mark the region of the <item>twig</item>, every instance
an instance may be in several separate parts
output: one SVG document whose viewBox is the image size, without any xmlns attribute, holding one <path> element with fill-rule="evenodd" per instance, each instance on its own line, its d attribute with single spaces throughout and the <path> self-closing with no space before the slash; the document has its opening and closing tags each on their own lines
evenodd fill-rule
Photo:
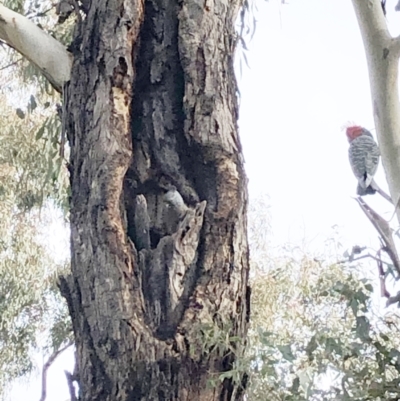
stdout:
<svg viewBox="0 0 400 401">
<path fill-rule="evenodd" d="M 44 16 L 54 8 L 54 5 L 46 10 L 39 12 L 35 14 L 33 14 L 27 13 L 26 16 L 27 18 L 32 19 L 38 17 L 42 17 Z"/>
<path fill-rule="evenodd" d="M 1 71 L 10 67 L 17 64 L 24 59 L 22 57 L 17 60 L 5 66 L 0 68 L 0 72 Z"/>
<path fill-rule="evenodd" d="M 389 266 L 391 265 L 390 263 L 383 261 L 375 256 L 369 253 L 358 257 L 354 258 L 350 260 L 350 259 L 341 260 L 336 263 L 343 264 L 345 263 L 357 261 L 366 258 L 370 258 L 376 261 L 376 262 L 380 262 L 379 261 Z"/>
</svg>

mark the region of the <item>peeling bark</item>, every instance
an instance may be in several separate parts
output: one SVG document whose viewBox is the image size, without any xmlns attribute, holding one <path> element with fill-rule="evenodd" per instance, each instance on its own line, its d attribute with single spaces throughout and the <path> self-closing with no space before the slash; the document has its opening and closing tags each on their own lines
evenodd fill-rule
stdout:
<svg viewBox="0 0 400 401">
<path fill-rule="evenodd" d="M 201 333 L 206 325 L 214 325 L 227 332 L 227 337 L 238 336 L 245 340 L 249 315 L 248 258 L 246 223 L 247 195 L 242 153 L 238 136 L 236 86 L 233 69 L 235 35 L 233 25 L 239 3 L 217 0 L 200 4 L 191 0 L 174 3 L 164 0 L 113 0 L 94 0 L 81 27 L 69 85 L 65 89 L 65 128 L 70 142 L 72 276 L 62 280 L 61 287 L 70 309 L 77 347 L 77 370 L 82 400 L 242 400 L 245 377 L 240 384 L 226 378 L 213 389 L 206 384 L 231 368 L 236 357 L 227 347 L 235 348 L 238 344 L 227 344 L 224 353 L 212 347 L 203 350 Z"/>
</svg>

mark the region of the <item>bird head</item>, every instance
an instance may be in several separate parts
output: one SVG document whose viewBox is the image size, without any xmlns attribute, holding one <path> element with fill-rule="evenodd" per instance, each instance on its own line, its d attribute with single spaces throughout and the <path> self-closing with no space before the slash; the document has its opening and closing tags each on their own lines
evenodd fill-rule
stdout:
<svg viewBox="0 0 400 401">
<path fill-rule="evenodd" d="M 364 134 L 366 130 L 363 127 L 359 126 L 350 126 L 346 128 L 346 135 L 348 139 L 349 142 L 351 142 L 356 138 Z"/>
</svg>

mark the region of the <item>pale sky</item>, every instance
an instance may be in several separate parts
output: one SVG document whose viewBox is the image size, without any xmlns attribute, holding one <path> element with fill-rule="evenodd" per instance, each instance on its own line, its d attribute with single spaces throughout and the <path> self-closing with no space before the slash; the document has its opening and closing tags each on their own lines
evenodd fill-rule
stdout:
<svg viewBox="0 0 400 401">
<path fill-rule="evenodd" d="M 348 162 L 348 142 L 341 128 L 348 120 L 370 129 L 375 136 L 366 61 L 362 41 L 352 5 L 351 0 L 290 0 L 289 5 L 281 5 L 278 0 L 273 0 L 268 3 L 260 1 L 256 34 L 249 46 L 248 58 L 251 70 L 245 69 L 239 81 L 242 96 L 240 118 L 241 137 L 244 150 L 251 197 L 261 192 L 268 193 L 271 198 L 273 231 L 275 243 L 307 241 L 312 249 L 320 249 L 322 241 L 333 232 L 331 226 L 338 225 L 339 233 L 345 243 L 351 244 L 360 243 L 377 243 L 375 231 L 354 200 L 356 183 Z M 370 205 L 385 216 L 391 217 L 392 207 L 376 196 L 364 198 Z M 381 164 L 376 177 L 380 186 L 387 188 Z M 391 24 L 400 27 L 400 13 L 391 12 Z M 388 0 L 387 9 L 392 11 L 396 2 Z"/>
<path fill-rule="evenodd" d="M 268 194 L 271 199 L 272 224 L 274 245 L 290 242 L 295 245 L 306 245 L 310 250 L 321 251 L 325 240 L 333 234 L 332 226 L 337 225 L 340 239 L 347 247 L 355 244 L 375 246 L 378 242 L 376 233 L 354 200 L 356 182 L 349 165 L 347 153 L 348 144 L 341 127 L 349 120 L 370 129 L 375 135 L 371 106 L 367 68 L 361 36 L 350 0 L 290 0 L 289 4 L 281 5 L 279 0 L 259 1 L 256 32 L 247 53 L 250 68 L 243 67 L 242 77 L 238 75 L 241 94 L 240 131 L 245 157 L 251 198 L 261 193 Z M 63 401 L 69 397 L 63 372 L 65 368 L 72 370 L 72 353 L 58 360 L 49 373 L 47 401 Z M 39 376 L 28 386 L 18 386 L 12 397 L 12 401 L 37 401 L 40 396 Z M 392 207 L 376 196 L 366 198 L 367 203 L 388 218 L 392 215 Z M 387 0 L 388 22 L 399 27 L 393 34 L 400 34 L 400 13 L 392 12 L 398 0 Z M 380 187 L 386 188 L 382 164 L 376 177 Z"/>
</svg>

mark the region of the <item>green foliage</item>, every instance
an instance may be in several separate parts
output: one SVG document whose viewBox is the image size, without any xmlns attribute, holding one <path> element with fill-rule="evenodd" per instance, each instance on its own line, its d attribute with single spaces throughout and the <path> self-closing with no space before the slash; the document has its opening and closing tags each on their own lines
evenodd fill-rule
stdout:
<svg viewBox="0 0 400 401">
<path fill-rule="evenodd" d="M 285 250 L 273 258 L 268 237 L 269 223 L 268 200 L 260 199 L 251 204 L 249 232 L 252 254 L 252 308 L 251 325 L 247 342 L 231 335 L 231 327 L 229 323 L 199 327 L 199 338 L 191 352 L 192 358 L 200 358 L 212 351 L 221 357 L 238 354 L 230 370 L 211 378 L 210 386 L 229 378 L 240 388 L 244 374 L 249 374 L 248 400 L 312 401 L 333 400 L 339 401 L 400 400 L 400 350 L 399 317 L 394 313 L 381 317 L 374 315 L 371 284 L 357 272 L 343 265 L 315 261 L 313 257 L 293 249 Z M 67 264 L 59 264 L 46 247 L 40 232 L 43 216 L 56 207 L 68 210 L 67 174 L 60 152 L 60 121 L 54 110 L 58 96 L 33 66 L 12 50 L 0 47 L 0 143 L 0 295 L 0 395 L 12 380 L 33 370 L 32 351 L 38 348 L 51 355 L 72 340 L 71 326 L 66 307 L 56 286 L 57 275 L 68 268 Z M 65 44 L 70 43 L 73 21 L 57 26 L 52 3 L 8 0 L 5 5 L 28 16 Z M 241 31 L 238 39 L 245 63 L 246 40 L 250 40 L 255 28 L 255 7 L 253 2 L 246 1 L 241 16 Z"/>
<path fill-rule="evenodd" d="M 265 260 L 265 251 L 257 231 L 266 232 L 260 227 L 250 231 L 253 270 L 252 289 L 252 315 L 246 355 L 237 362 L 241 372 L 250 371 L 250 384 L 248 388 L 249 400 L 313 400 L 347 400 L 400 400 L 400 336 L 398 328 L 399 318 L 397 314 L 388 312 L 385 318 L 375 312 L 372 300 L 372 286 L 355 268 L 340 264 L 319 262 L 314 258 L 295 249 L 280 250 L 277 257 L 271 258 L 273 251 L 268 247 L 269 259 Z M 253 220 L 259 224 L 268 219 L 268 210 L 263 202 L 258 200 L 255 208 L 250 209 L 250 227 Z M 268 245 L 268 237 L 264 243 Z"/>
<path fill-rule="evenodd" d="M 42 206 L 47 199 L 51 198 L 59 205 L 66 209 L 68 200 L 67 173 L 60 154 L 60 122 L 57 116 L 42 108 L 37 112 L 37 105 L 35 99 L 32 95 L 21 119 L 21 112 L 14 112 L 12 107 L 8 106 L 3 102 L 1 106 L 0 115 L 2 123 L 0 134 L 0 142 L 5 145 L 0 148 L 0 164 L 2 168 L 0 186 L 0 198 L 12 203 L 21 211 L 27 211 L 36 206 Z M 20 118 L 15 118 L 16 114 Z"/>
<path fill-rule="evenodd" d="M 21 13 L 23 14 L 24 12 L 25 1 L 23 0 L 6 0 L 2 2 L 5 4 L 3 5 L 11 9 L 16 12 Z"/>
<path fill-rule="evenodd" d="M 58 191 L 62 186 L 62 182 L 55 178 L 50 162 L 58 157 L 58 150 L 51 141 L 51 123 L 46 122 L 43 137 L 37 140 L 37 132 L 44 114 L 37 112 L 38 107 L 35 99 L 31 97 L 29 101 L 24 119 L 18 118 L 12 107 L 3 102 L 0 108 L 0 120 L 2 124 L 0 132 L 0 208 L 0 394 L 13 379 L 26 374 L 34 367 L 32 361 L 32 350 L 39 348 L 53 353 L 72 336 L 66 307 L 56 287 L 56 277 L 59 272 L 65 270 L 67 266 L 57 264 L 45 245 L 46 241 L 41 234 L 41 228 L 49 211 L 55 207 L 49 202 L 51 198 L 57 200 Z M 50 116 L 47 121 L 54 121 Z"/>
<path fill-rule="evenodd" d="M 334 400 L 339 401 L 400 400 L 400 350 L 399 315 L 389 311 L 383 318 L 381 313 L 376 314 L 372 299 L 373 287 L 354 267 L 333 263 L 323 263 L 295 248 L 280 249 L 275 258 L 267 233 L 270 229 L 268 199 L 260 198 L 250 204 L 249 225 L 253 274 L 252 281 L 251 323 L 247 343 L 239 339 L 232 340 L 229 336 L 229 325 L 224 325 L 225 330 L 217 329 L 213 326 L 200 330 L 204 352 L 208 349 L 220 350 L 221 355 L 235 353 L 237 357 L 231 369 L 214 378 L 210 384 L 215 386 L 220 380 L 231 379 L 240 388 L 243 376 L 248 375 L 247 398 L 252 401 L 317 401 Z"/>
<path fill-rule="evenodd" d="M 0 140 L 8 145 L 0 153 L 0 164 L 7 163 L 24 168 L 24 173 L 18 177 L 20 189 L 25 190 L 25 194 L 16 194 L 19 201 L 17 207 L 29 209 L 37 205 L 42 205 L 49 197 L 67 213 L 68 209 L 68 182 L 63 153 L 68 153 L 67 144 L 60 149 L 61 141 L 61 123 L 59 118 L 56 114 L 56 102 L 60 100 L 59 96 L 36 68 L 23 57 L 12 49 L 2 46 L 0 50 L 0 97 L 2 128 L 5 132 L 0 132 Z M 57 24 L 57 17 L 55 13 L 55 3 L 48 1 L 31 1 L 9 0 L 4 2 L 6 6 L 26 16 L 56 38 L 68 44 L 71 40 L 74 23 L 73 17 L 63 24 Z M 28 189 L 24 188 L 23 182 L 31 182 L 34 189 Z M 15 111 L 10 111 L 10 107 L 14 107 Z M 8 151 L 8 155 L 3 154 Z"/>
<path fill-rule="evenodd" d="M 55 111 L 55 104 L 60 98 L 32 65 L 11 49 L 1 46 L 0 51 L 0 151 L 0 399 L 13 379 L 26 375 L 34 369 L 33 354 L 39 351 L 48 355 L 53 354 L 72 341 L 72 333 L 68 311 L 56 285 L 58 274 L 68 271 L 69 263 L 58 256 L 58 246 L 55 252 L 47 244 L 59 236 L 61 243 L 63 235 L 46 233 L 45 226 L 50 227 L 50 216 L 61 208 L 65 215 L 68 211 L 68 179 L 64 159 L 60 156 L 61 122 Z M 57 37 L 70 38 L 71 24 L 57 27 L 52 2 L 30 2 L 9 0 L 5 5 L 27 16 Z M 59 223 L 57 230 L 64 230 Z M 58 219 L 62 219 L 58 211 Z"/>
<path fill-rule="evenodd" d="M 0 394 L 13 379 L 29 372 L 33 367 L 31 356 L 33 349 L 38 347 L 51 350 L 56 349 L 70 337 L 70 327 L 66 309 L 55 286 L 55 272 L 60 269 L 46 253 L 45 248 L 35 236 L 37 232 L 38 219 L 32 216 L 23 215 L 17 216 L 11 214 L 12 218 L 6 232 L 4 223 L 1 224 L 0 273 Z M 49 328 L 54 326 L 68 325 L 69 328 L 58 335 L 50 336 Z"/>
<path fill-rule="evenodd" d="M 238 364 L 243 372 L 249 369 L 251 373 L 248 391 L 250 400 L 364 400 L 397 399 L 400 395 L 400 354 L 397 350 L 400 340 L 397 328 L 391 328 L 380 319 L 375 318 L 371 311 L 371 286 L 341 266 L 320 264 L 305 258 L 297 264 L 287 263 L 253 279 L 252 317 L 246 356 Z M 393 319 L 397 322 L 398 318 L 394 315 Z"/>
</svg>

